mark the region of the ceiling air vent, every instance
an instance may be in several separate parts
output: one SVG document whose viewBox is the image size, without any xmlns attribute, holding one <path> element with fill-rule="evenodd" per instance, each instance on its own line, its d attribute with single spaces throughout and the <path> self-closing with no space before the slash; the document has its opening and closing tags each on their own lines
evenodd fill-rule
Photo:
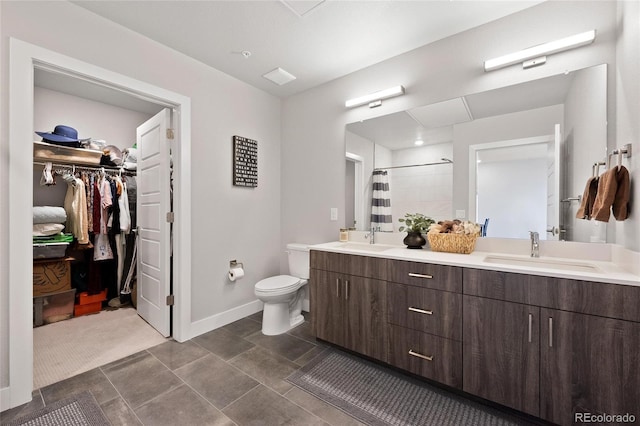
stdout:
<svg viewBox="0 0 640 426">
<path fill-rule="evenodd" d="M 296 77 L 288 72 L 279 67 L 263 75 L 263 77 L 279 85 L 283 85 L 292 81 L 296 79 Z"/>
</svg>

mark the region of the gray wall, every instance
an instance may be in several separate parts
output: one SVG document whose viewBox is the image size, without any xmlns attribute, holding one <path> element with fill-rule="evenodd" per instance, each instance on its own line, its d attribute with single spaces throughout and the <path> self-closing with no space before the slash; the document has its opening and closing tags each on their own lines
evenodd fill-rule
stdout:
<svg viewBox="0 0 640 426">
<path fill-rule="evenodd" d="M 457 97 L 603 63 L 616 64 L 616 40 L 618 33 L 616 18 L 618 3 L 597 2 L 547 2 L 510 16 L 395 57 L 285 100 L 283 111 L 282 180 L 282 234 L 283 242 L 303 239 L 307 242 L 318 243 L 336 239 L 337 228 L 343 224 L 329 221 L 329 209 L 336 206 L 343 210 L 345 124 Z M 597 29 L 597 39 L 592 45 L 550 56 L 545 66 L 524 70 L 518 65 L 487 73 L 483 69 L 483 60 L 591 29 Z M 400 84 L 405 85 L 406 95 L 384 101 L 381 107 L 371 110 L 365 106 L 345 110 L 344 100 Z M 637 125 L 630 124 L 630 117 L 623 122 L 616 122 L 616 73 L 610 73 L 608 80 L 608 119 L 616 126 L 609 126 L 609 145 L 615 145 L 615 129 L 624 126 L 629 136 L 637 135 Z M 638 249 L 637 225 L 629 225 L 630 220 L 623 225 L 627 230 L 634 226 L 635 234 L 622 231 L 625 235 L 623 242 L 626 247 Z M 639 23 L 636 5 L 625 5 L 636 14 L 625 22 L 625 39 L 629 32 L 636 33 Z M 630 67 L 624 83 L 633 86 L 632 73 L 636 68 Z M 629 107 L 628 102 L 618 107 L 637 114 L 637 106 Z M 634 40 L 626 42 L 625 55 L 629 55 Z M 635 106 L 638 102 L 637 89 L 632 97 Z M 314 161 L 299 161 L 303 157 Z M 637 167 L 631 171 L 636 176 Z M 282 266 L 286 260 L 281 256 Z M 454 153 L 455 161 L 460 157 Z"/>
<path fill-rule="evenodd" d="M 192 240 L 192 296 L 191 313 L 193 322 L 211 317 L 256 300 L 253 287 L 256 281 L 279 272 L 279 253 L 285 249 L 280 243 L 280 177 L 281 101 L 277 98 L 74 5 L 67 2 L 0 2 L 1 66 L 2 89 L 0 123 L 0 186 L 0 235 L 6 235 L 9 226 L 7 205 L 8 157 L 8 123 L 10 119 L 7 94 L 8 83 L 9 37 L 13 37 L 184 95 L 191 98 L 192 167 L 191 172 L 192 202 L 191 210 Z M 259 186 L 254 189 L 233 187 L 231 183 L 232 135 L 241 135 L 259 141 Z M 6 239 L 0 239 L 0 388 L 8 385 L 8 293 L 10 285 L 32 285 L 28 283 L 8 283 L 6 255 L 10 250 Z M 246 276 L 232 286 L 226 277 L 231 258 L 244 262 Z"/>
</svg>

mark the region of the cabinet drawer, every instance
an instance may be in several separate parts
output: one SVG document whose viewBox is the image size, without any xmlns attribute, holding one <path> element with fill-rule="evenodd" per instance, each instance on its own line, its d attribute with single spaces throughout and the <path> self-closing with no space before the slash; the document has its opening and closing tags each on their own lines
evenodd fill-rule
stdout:
<svg viewBox="0 0 640 426">
<path fill-rule="evenodd" d="M 434 289 L 462 293 L 462 269 L 457 267 L 417 262 L 392 260 L 389 263 L 389 281 Z"/>
<path fill-rule="evenodd" d="M 529 283 L 531 279 L 538 279 L 542 277 L 521 274 L 517 274 L 495 271 L 471 269 L 465 268 L 463 272 L 463 280 L 464 284 L 463 289 L 464 294 L 477 296 L 525 304 L 529 303 L 528 296 Z"/>
<path fill-rule="evenodd" d="M 640 287 L 636 286 L 594 282 L 545 277 L 537 277 L 529 282 L 529 296 L 530 304 L 556 309 L 611 318 L 640 322 Z"/>
<path fill-rule="evenodd" d="M 462 346 L 461 342 L 443 338 L 390 324 L 389 355 L 389 363 L 395 366 L 426 378 L 460 389 L 462 385 Z"/>
<path fill-rule="evenodd" d="M 346 254 L 311 250 L 310 255 L 310 267 L 316 269 L 329 271 L 356 276 L 386 280 L 387 278 L 387 259 Z"/>
<path fill-rule="evenodd" d="M 636 286 L 612 284 L 523 274 L 471 269 L 464 269 L 464 294 L 538 306 L 580 313 L 640 322 L 640 287 Z"/>
<path fill-rule="evenodd" d="M 462 298 L 461 294 L 423 288 L 394 283 L 389 283 L 387 289 L 388 322 L 404 327 L 456 340 L 462 340 Z"/>
</svg>

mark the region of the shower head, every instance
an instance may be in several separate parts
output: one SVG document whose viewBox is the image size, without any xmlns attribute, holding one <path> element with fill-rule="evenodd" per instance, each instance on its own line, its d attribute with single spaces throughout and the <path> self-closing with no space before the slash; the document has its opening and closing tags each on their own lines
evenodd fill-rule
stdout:
<svg viewBox="0 0 640 426">
<path fill-rule="evenodd" d="M 441 158 L 441 160 L 446 162 L 448 163 L 452 163 L 454 162 L 450 159 L 446 158 L 442 157 L 444 158 Z"/>
</svg>

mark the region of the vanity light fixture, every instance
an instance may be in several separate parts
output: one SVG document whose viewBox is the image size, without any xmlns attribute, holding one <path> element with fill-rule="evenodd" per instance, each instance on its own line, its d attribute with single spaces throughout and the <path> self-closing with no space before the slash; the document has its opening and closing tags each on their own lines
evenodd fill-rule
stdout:
<svg viewBox="0 0 640 426">
<path fill-rule="evenodd" d="M 585 32 L 561 39 L 539 45 L 496 58 L 485 61 L 484 66 L 485 71 L 491 71 L 522 62 L 524 68 L 529 68 L 535 66 L 544 64 L 546 61 L 546 55 L 552 54 L 568 50 L 589 44 L 595 40 L 596 34 L 596 29 Z"/>
<path fill-rule="evenodd" d="M 384 90 L 369 94 L 359 97 L 348 100 L 345 103 L 345 107 L 349 108 L 369 103 L 369 106 L 373 108 L 381 105 L 383 99 L 386 99 L 404 94 L 405 90 L 403 86 L 399 85 Z"/>
</svg>

